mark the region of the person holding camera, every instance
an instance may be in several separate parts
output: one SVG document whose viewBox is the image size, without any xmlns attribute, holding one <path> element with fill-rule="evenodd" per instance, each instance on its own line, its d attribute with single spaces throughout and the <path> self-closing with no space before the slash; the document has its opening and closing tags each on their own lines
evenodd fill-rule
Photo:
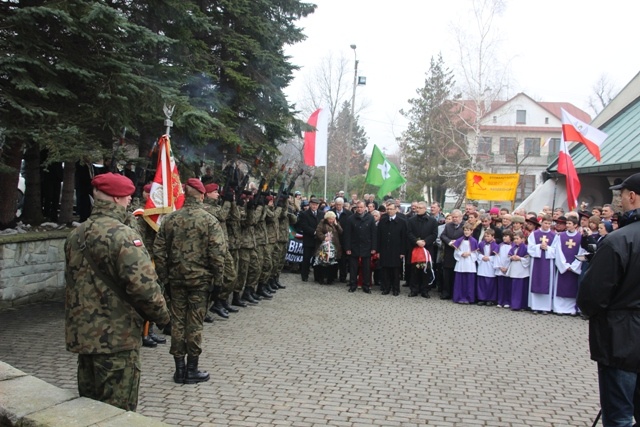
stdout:
<svg viewBox="0 0 640 427">
<path fill-rule="evenodd" d="M 624 180 L 621 184 L 609 188 L 613 190 L 620 190 L 621 202 L 625 212 L 620 221 L 621 230 L 616 230 L 602 240 L 590 263 L 581 283 L 577 299 L 578 306 L 589 319 L 589 342 L 591 357 L 598 365 L 598 375 L 603 426 L 632 426 L 634 415 L 637 422 L 640 418 L 640 287 L 637 282 L 640 275 L 640 172 Z"/>
</svg>

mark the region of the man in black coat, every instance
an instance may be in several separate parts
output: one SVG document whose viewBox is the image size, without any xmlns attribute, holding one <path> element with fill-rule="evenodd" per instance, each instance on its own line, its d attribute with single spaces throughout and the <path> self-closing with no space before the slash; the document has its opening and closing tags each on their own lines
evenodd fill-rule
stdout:
<svg viewBox="0 0 640 427">
<path fill-rule="evenodd" d="M 348 221 L 350 216 L 354 214 L 350 211 L 344 209 L 344 199 L 340 197 L 335 199 L 335 207 L 330 210 L 336 214 L 336 218 L 343 230 L 345 230 L 347 226 Z M 341 256 L 338 260 L 339 279 L 341 283 L 346 283 L 348 261 L 346 256 Z M 341 247 L 344 248 L 344 232 L 339 238 Z"/>
<path fill-rule="evenodd" d="M 462 217 L 462 212 L 455 208 L 451 213 L 452 221 L 446 225 L 440 237 L 444 249 L 443 266 L 443 279 L 441 299 L 451 299 L 452 297 L 454 277 L 454 270 L 456 262 L 454 256 L 455 249 L 453 243 L 459 238 L 463 236 Z"/>
<path fill-rule="evenodd" d="M 387 295 L 392 291 L 394 296 L 398 296 L 400 292 L 400 276 L 406 251 L 407 239 L 407 224 L 405 219 L 400 217 L 397 213 L 397 209 L 395 203 L 390 203 L 386 205 L 386 214 L 379 222 L 377 228 L 377 251 L 380 257 L 379 262 L 382 269 L 382 294 Z"/>
<path fill-rule="evenodd" d="M 377 229 L 374 218 L 367 210 L 364 202 L 358 202 L 355 214 L 350 216 L 344 231 L 344 251 L 349 257 L 350 269 L 349 286 L 349 292 L 355 292 L 357 289 L 358 267 L 359 261 L 361 261 L 362 267 L 362 288 L 364 293 L 371 293 L 370 287 L 371 277 L 370 267 L 371 255 L 375 254 L 376 250 Z"/>
<path fill-rule="evenodd" d="M 427 214 L 427 206 L 426 202 L 418 202 L 416 209 L 416 214 L 408 220 L 408 237 L 410 245 L 412 249 L 416 247 L 425 248 L 432 257 L 430 273 L 424 271 L 424 269 L 412 271 L 410 284 L 411 288 L 410 297 L 414 297 L 419 294 L 425 298 L 429 298 L 429 293 L 428 284 L 434 280 L 433 274 L 433 269 L 437 254 L 437 250 L 434 244 L 437 238 L 438 224 L 435 218 Z M 408 265 L 411 265 L 410 259 Z"/>
<path fill-rule="evenodd" d="M 591 359 L 597 362 L 603 426 L 632 426 L 634 416 L 637 423 L 640 418 L 640 288 L 637 281 L 640 276 L 640 173 L 630 176 L 620 184 L 609 187 L 613 190 L 620 190 L 621 203 L 625 212 L 621 219 L 620 228 L 607 235 L 600 243 L 579 286 L 576 304 L 589 319 L 589 343 Z"/>
<path fill-rule="evenodd" d="M 495 240 L 498 244 L 502 243 L 502 230 L 497 228 L 492 224 L 492 220 L 490 214 L 485 213 L 480 215 L 479 220 L 480 218 L 481 225 L 476 227 L 473 232 L 472 236 L 480 243 L 484 236 L 484 232 L 488 229 L 494 230 L 495 234 Z"/>
<path fill-rule="evenodd" d="M 308 281 L 311 261 L 315 253 L 316 241 L 315 234 L 318 223 L 323 219 L 324 212 L 318 212 L 319 201 L 313 197 L 309 202 L 309 209 L 300 213 L 298 219 L 297 224 L 303 235 L 303 256 L 301 268 L 301 278 L 303 282 Z"/>
</svg>

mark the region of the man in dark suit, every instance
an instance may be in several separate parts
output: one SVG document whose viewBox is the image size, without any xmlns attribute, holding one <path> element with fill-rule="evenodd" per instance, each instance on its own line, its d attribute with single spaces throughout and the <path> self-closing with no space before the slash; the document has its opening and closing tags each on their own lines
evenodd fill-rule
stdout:
<svg viewBox="0 0 640 427">
<path fill-rule="evenodd" d="M 297 224 L 303 235 L 303 256 L 301 268 L 301 278 L 303 282 L 308 281 L 311 260 L 314 255 L 316 244 L 315 234 L 318 223 L 323 219 L 324 212 L 318 212 L 319 201 L 313 197 L 309 202 L 309 209 L 300 213 Z"/>
<path fill-rule="evenodd" d="M 409 258 L 414 247 L 424 248 L 428 251 L 432 258 L 431 267 L 433 269 L 437 255 L 435 246 L 434 244 L 437 238 L 438 224 L 435 218 L 427 213 L 427 206 L 426 202 L 418 202 L 416 208 L 416 214 L 409 219 L 408 224 L 408 239 L 412 250 L 409 253 Z M 410 283 L 411 288 L 410 297 L 415 297 L 420 295 L 425 298 L 429 298 L 429 292 L 428 285 L 429 281 L 433 281 L 435 277 L 429 277 L 426 271 L 417 269 L 413 267 L 411 275 L 412 279 Z M 412 265 L 409 260 L 408 266 Z"/>
<path fill-rule="evenodd" d="M 344 230 L 344 247 L 345 253 L 349 258 L 350 265 L 349 292 L 355 292 L 357 289 L 358 265 L 361 260 L 362 266 L 362 291 L 366 293 L 371 293 L 370 286 L 371 278 L 370 267 L 371 255 L 376 254 L 376 248 L 377 230 L 374 217 L 366 209 L 365 203 L 361 201 L 357 203 L 356 213 L 350 217 Z"/>
<path fill-rule="evenodd" d="M 481 242 L 484 236 L 484 232 L 488 229 L 494 230 L 495 234 L 495 240 L 498 244 L 502 243 L 502 230 L 497 228 L 492 224 L 492 220 L 490 214 L 480 214 L 479 220 L 480 218 L 481 225 L 476 227 L 473 232 L 472 236 L 479 242 Z"/>
<path fill-rule="evenodd" d="M 444 247 L 443 270 L 443 279 L 441 299 L 451 299 L 453 290 L 455 261 L 454 254 L 455 249 L 453 245 L 456 240 L 463 236 L 462 219 L 462 212 L 455 208 L 451 213 L 452 221 L 446 225 L 440 237 L 442 243 Z"/>
<path fill-rule="evenodd" d="M 406 251 L 407 239 L 407 225 L 406 220 L 398 215 L 395 203 L 390 203 L 386 205 L 386 215 L 379 221 L 377 229 L 377 251 L 380 256 L 379 262 L 382 269 L 382 294 L 387 295 L 392 291 L 394 296 L 398 296 L 400 292 L 400 275 Z"/>
<path fill-rule="evenodd" d="M 335 206 L 331 210 L 336 214 L 336 218 L 343 230 L 346 229 L 349 218 L 353 213 L 350 211 L 344 209 L 344 199 L 340 197 L 335 199 Z M 346 283 L 347 271 L 348 260 L 346 256 L 341 256 L 338 260 L 339 279 L 341 283 Z M 341 247 L 344 248 L 344 234 L 341 234 L 339 239 Z"/>
</svg>

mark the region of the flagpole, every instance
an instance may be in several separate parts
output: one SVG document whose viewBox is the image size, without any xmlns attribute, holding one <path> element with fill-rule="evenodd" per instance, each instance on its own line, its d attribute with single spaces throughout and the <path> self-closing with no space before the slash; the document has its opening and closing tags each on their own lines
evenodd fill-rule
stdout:
<svg viewBox="0 0 640 427">
<path fill-rule="evenodd" d="M 567 198 L 569 211 L 572 211 L 571 206 L 573 203 L 577 203 L 577 197 L 574 193 L 573 183 L 571 179 L 569 179 L 569 164 L 568 162 L 569 150 L 567 142 L 563 139 L 564 147 L 566 155 L 565 156 L 565 166 L 567 173 L 565 180 L 567 188 L 567 197 L 569 194 L 569 188 L 572 196 L 576 196 L 576 200 L 570 201 L 568 197 Z M 577 208 L 577 205 L 574 207 Z M 577 177 L 577 171 L 576 174 Z"/>
<path fill-rule="evenodd" d="M 324 188 L 324 199 L 326 203 L 327 201 L 327 184 L 328 166 L 328 162 L 327 160 L 327 165 L 325 165 Z"/>
</svg>

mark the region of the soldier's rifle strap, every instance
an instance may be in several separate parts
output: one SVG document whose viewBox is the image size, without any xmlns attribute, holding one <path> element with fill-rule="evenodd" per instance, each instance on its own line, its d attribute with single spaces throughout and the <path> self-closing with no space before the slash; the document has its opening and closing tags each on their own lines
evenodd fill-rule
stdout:
<svg viewBox="0 0 640 427">
<path fill-rule="evenodd" d="M 94 259 L 91 257 L 85 240 L 86 222 L 83 222 L 78 228 L 78 247 L 89 264 L 90 267 L 100 280 L 106 284 L 120 299 L 133 307 L 138 314 L 146 321 L 146 317 L 142 311 L 137 308 L 134 302 L 128 294 L 120 287 L 115 284 L 113 280 L 100 270 Z"/>
</svg>

